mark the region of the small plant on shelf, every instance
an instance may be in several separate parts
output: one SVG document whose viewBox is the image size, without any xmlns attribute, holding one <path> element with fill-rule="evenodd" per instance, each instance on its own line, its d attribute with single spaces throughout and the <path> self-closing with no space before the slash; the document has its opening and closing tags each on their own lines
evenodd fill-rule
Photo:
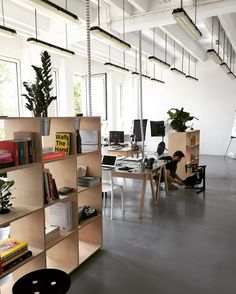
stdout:
<svg viewBox="0 0 236 294">
<path fill-rule="evenodd" d="M 178 132 L 184 132 L 187 128 L 186 123 L 191 120 L 196 119 L 198 120 L 198 118 L 191 116 L 189 112 L 184 111 L 184 110 L 183 106 L 181 109 L 173 108 L 172 108 L 166 113 L 169 115 L 170 125 L 172 128 Z"/>
<path fill-rule="evenodd" d="M 15 182 L 12 179 L 11 181 L 0 179 L 0 214 L 4 214 L 9 213 L 12 207 L 11 198 L 12 200 L 11 193 L 11 189 Z"/>
</svg>

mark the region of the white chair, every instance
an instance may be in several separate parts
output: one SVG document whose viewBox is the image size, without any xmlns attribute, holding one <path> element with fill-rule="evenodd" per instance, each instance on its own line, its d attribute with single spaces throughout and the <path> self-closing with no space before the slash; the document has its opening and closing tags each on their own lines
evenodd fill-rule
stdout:
<svg viewBox="0 0 236 294">
<path fill-rule="evenodd" d="M 106 196 L 109 192 L 111 195 L 111 203 L 110 216 L 112 220 L 113 218 L 113 213 L 114 209 L 113 206 L 114 200 L 113 202 L 114 195 L 114 191 L 116 190 L 120 190 L 121 196 L 121 204 L 122 214 L 124 210 L 123 187 L 122 185 L 115 184 L 113 180 L 113 178 L 111 174 L 111 170 L 102 170 L 102 185 L 103 203 L 103 208 L 105 208 L 106 200 Z"/>
</svg>

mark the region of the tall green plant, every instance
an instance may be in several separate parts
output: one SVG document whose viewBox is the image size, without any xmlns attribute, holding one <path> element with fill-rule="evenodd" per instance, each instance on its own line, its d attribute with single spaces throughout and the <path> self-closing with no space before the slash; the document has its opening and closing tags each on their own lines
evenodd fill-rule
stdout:
<svg viewBox="0 0 236 294">
<path fill-rule="evenodd" d="M 45 52 L 41 52 L 41 59 L 42 67 L 38 67 L 34 65 L 32 65 L 35 72 L 35 83 L 27 82 L 22 82 L 28 94 L 22 94 L 27 99 L 27 103 L 25 104 L 26 108 L 33 112 L 33 115 L 37 117 L 48 117 L 48 108 L 52 101 L 57 99 L 57 97 L 50 94 L 52 90 L 52 85 L 53 79 L 52 81 L 51 66 L 51 58 L 48 52 L 44 51 Z"/>
<path fill-rule="evenodd" d="M 186 122 L 196 119 L 198 120 L 196 117 L 192 116 L 191 116 L 189 112 L 184 111 L 184 110 L 183 106 L 181 109 L 173 108 L 170 109 L 167 113 L 169 116 L 170 124 L 172 128 L 178 132 L 183 132 L 187 129 Z"/>
</svg>

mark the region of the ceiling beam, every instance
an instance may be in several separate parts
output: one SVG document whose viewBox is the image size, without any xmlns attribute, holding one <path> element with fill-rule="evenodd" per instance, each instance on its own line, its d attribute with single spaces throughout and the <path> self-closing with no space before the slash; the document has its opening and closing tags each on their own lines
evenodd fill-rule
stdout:
<svg viewBox="0 0 236 294">
<path fill-rule="evenodd" d="M 128 0 L 129 3 L 135 7 L 138 11 L 143 13 L 144 12 L 148 11 L 148 1 L 142 0 Z"/>
<path fill-rule="evenodd" d="M 232 45 L 235 52 L 236 52 L 236 25 L 235 14 L 229 14 L 227 15 L 221 15 L 219 16 L 220 22 L 222 25 L 226 34 Z"/>
<path fill-rule="evenodd" d="M 197 59 L 203 62 L 207 59 L 206 53 L 206 49 L 198 42 L 193 42 L 191 37 L 181 29 L 178 25 L 174 24 L 170 24 L 172 25 L 168 25 L 161 28 L 165 32 L 182 47 L 187 49 L 188 52 Z"/>
<path fill-rule="evenodd" d="M 126 32 L 137 31 L 142 29 L 146 29 L 156 27 L 167 25 L 175 23 L 174 17 L 173 19 L 172 14 L 173 9 L 168 9 L 160 11 L 151 11 L 144 13 L 137 14 L 126 18 Z M 199 3 L 198 7 L 198 11 L 197 13 L 198 19 L 202 19 L 208 17 L 216 15 L 221 15 L 236 12 L 236 0 L 221 0 L 221 1 L 205 3 Z M 122 18 L 117 19 L 111 19 L 111 28 L 119 32 L 122 28 Z M 184 7 L 190 17 L 193 18 L 195 10 L 192 4 L 190 7 Z"/>
<path fill-rule="evenodd" d="M 120 11 L 120 15 L 122 15 L 123 7 L 123 1 L 119 0 L 104 0 L 104 2 L 105 2 L 115 9 L 116 10 L 118 9 Z M 133 10 L 132 6 L 126 1 L 125 6 L 125 13 L 124 13 L 126 17 L 131 15 Z M 122 23 L 122 18 L 121 21 Z"/>
</svg>

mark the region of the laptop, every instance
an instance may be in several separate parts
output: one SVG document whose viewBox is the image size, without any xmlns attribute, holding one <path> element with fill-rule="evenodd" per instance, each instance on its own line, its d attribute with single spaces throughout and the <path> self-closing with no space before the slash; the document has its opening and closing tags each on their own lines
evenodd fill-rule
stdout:
<svg viewBox="0 0 236 294">
<path fill-rule="evenodd" d="M 116 156 L 108 155 L 104 155 L 102 161 L 102 168 L 105 169 L 111 169 L 115 167 L 117 158 Z"/>
</svg>

